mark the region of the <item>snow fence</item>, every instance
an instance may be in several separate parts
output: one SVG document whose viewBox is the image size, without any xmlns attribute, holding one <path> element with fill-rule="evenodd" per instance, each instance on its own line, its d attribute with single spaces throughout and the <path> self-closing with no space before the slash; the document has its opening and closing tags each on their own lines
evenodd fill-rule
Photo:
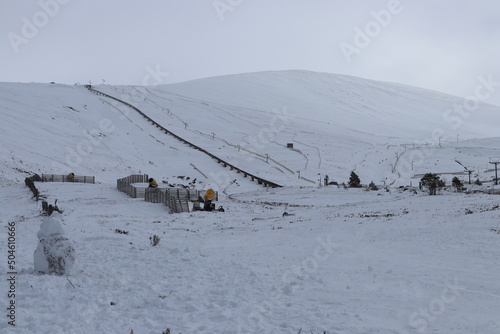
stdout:
<svg viewBox="0 0 500 334">
<path fill-rule="evenodd" d="M 117 189 L 133 198 L 144 198 L 145 201 L 153 203 L 160 203 L 166 205 L 169 209 L 170 213 L 190 212 L 190 202 L 197 201 L 199 197 L 203 197 L 205 191 L 203 190 L 188 189 L 184 188 L 150 188 L 147 184 L 149 177 L 147 174 L 134 174 L 117 180 Z M 215 200 L 218 201 L 218 192 L 216 192 Z"/>
<path fill-rule="evenodd" d="M 95 176 L 88 176 L 74 175 L 74 176 L 70 178 L 66 175 L 50 174 L 42 174 L 42 181 L 45 182 L 62 182 L 83 183 L 95 183 Z"/>
</svg>

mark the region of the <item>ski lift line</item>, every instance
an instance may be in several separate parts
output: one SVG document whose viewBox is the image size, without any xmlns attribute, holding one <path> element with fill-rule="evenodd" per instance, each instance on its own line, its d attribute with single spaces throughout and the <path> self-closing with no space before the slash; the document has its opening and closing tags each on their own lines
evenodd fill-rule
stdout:
<svg viewBox="0 0 500 334">
<path fill-rule="evenodd" d="M 200 170 L 192 163 L 189 164 L 192 166 L 192 167 L 206 178 L 208 179 L 208 177 Z"/>
<path fill-rule="evenodd" d="M 128 103 L 117 98 L 97 90 L 90 85 L 84 85 L 88 90 L 98 95 L 104 96 L 126 105 L 136 111 L 150 122 L 155 126 L 163 131 L 167 134 L 172 136 L 193 148 L 198 150 L 214 159 L 225 167 L 229 167 L 232 171 L 234 169 L 238 173 L 242 173 L 246 177 L 250 177 L 252 181 L 256 181 L 257 183 L 266 187 L 269 186 L 273 188 L 278 187 L 282 187 L 281 185 L 254 175 L 239 168 L 227 162 L 204 149 L 186 140 L 172 132 L 168 130 L 152 119 L 143 112 L 136 107 Z"/>
<path fill-rule="evenodd" d="M 285 174 L 285 172 L 281 169 L 275 166 L 272 167 L 277 170 L 283 174 Z"/>
<path fill-rule="evenodd" d="M 283 164 L 268 156 L 266 158 L 266 156 L 252 151 L 240 146 L 240 149 L 245 151 L 256 156 L 264 159 L 265 158 L 268 160 L 273 162 L 289 171 L 290 173 L 295 174 L 295 172 Z M 227 144 L 236 148 L 239 147 L 229 143 L 226 141 Z"/>
<path fill-rule="evenodd" d="M 101 98 L 100 99 L 103 103 L 107 104 L 112 108 L 114 109 L 121 114 L 122 114 L 123 117 L 127 119 L 132 123 L 134 122 L 125 114 L 118 108 L 114 106 L 114 105 L 107 101 Z"/>
<path fill-rule="evenodd" d="M 235 145 L 229 142 L 225 139 L 223 138 L 217 137 L 215 138 L 224 142 L 228 145 L 239 150 L 242 150 L 262 158 L 266 158 L 266 159 L 271 161 L 282 167 L 290 172 L 290 173 L 295 174 L 295 172 L 294 171 L 283 164 L 272 158 L 247 149 L 243 147 L 240 145 Z M 213 133 L 212 135 L 203 133 L 202 131 L 189 129 L 187 130 L 198 134 L 199 135 L 214 139 Z M 176 117 L 184 124 L 188 124 L 184 122 L 181 118 L 174 114 L 172 114 Z M 278 142 L 269 140 L 272 142 L 280 146 L 283 146 L 278 143 Z M 222 110 L 223 109 L 215 108 L 216 109 Z M 301 151 L 295 150 L 296 151 L 300 152 Z M 242 133 L 246 135 L 248 134 Z"/>
<path fill-rule="evenodd" d="M 311 183 L 316 184 L 316 182 L 310 179 L 306 178 L 302 176 L 301 179 L 307 181 Z"/>
<path fill-rule="evenodd" d="M 468 173 L 464 171 L 459 171 L 461 172 L 439 172 L 433 173 L 431 174 L 442 175 L 468 175 Z M 427 174 L 415 174 L 411 177 L 413 178 L 417 178 L 425 176 Z"/>
<path fill-rule="evenodd" d="M 468 170 L 466 166 L 465 166 L 459 161 L 455 159 L 455 162 L 462 166 L 462 168 L 463 166 L 466 171 Z"/>
</svg>

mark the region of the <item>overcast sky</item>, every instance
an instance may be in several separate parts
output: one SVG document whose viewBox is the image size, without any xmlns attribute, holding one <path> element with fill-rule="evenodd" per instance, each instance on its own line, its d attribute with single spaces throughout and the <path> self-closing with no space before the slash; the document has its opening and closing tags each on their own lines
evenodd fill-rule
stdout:
<svg viewBox="0 0 500 334">
<path fill-rule="evenodd" d="M 0 4 L 1 67 L 0 82 L 17 82 L 99 83 L 122 84 L 164 84 L 220 75 L 259 71 L 298 69 L 343 74 L 422 87 L 465 97 L 472 95 L 481 83 L 479 77 L 490 78 L 493 93 L 486 102 L 500 104 L 500 0 L 214 0 L 147 0 L 137 1 L 115 0 L 36 0 L 30 1 L 2 0 Z"/>
</svg>

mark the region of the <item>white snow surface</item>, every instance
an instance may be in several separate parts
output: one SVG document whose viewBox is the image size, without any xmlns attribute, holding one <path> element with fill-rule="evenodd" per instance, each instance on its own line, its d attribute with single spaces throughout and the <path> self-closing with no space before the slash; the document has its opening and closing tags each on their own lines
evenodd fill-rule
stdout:
<svg viewBox="0 0 500 334">
<path fill-rule="evenodd" d="M 491 158 L 498 158 L 500 108 L 482 103 L 455 127 L 446 118 L 463 99 L 410 87 L 322 73 L 294 71 L 256 73 L 215 78 L 165 86 L 129 87 L 96 86 L 100 90 L 129 101 L 169 130 L 234 164 L 285 187 L 268 189 L 222 166 L 214 160 L 156 129 L 136 112 L 78 86 L 0 83 L 0 195 L 1 229 L 0 294 L 6 297 L 9 287 L 7 223 L 15 223 L 16 327 L 9 325 L 4 314 L 0 321 L 0 333 L 161 333 L 169 328 L 172 333 L 320 333 L 338 334 L 397 333 L 497 334 L 500 327 L 500 234 L 496 233 L 500 219 L 498 195 L 456 193 L 447 189 L 437 196 L 397 185 L 416 185 L 423 172 L 439 172 L 449 182 L 455 175 L 466 181 L 464 166 L 484 182 L 483 190 L 494 188 Z M 37 275 L 33 259 L 42 222 L 41 203 L 33 200 L 23 178 L 34 173 L 69 173 L 96 176 L 96 184 L 35 182 L 43 197 L 64 211 L 58 219 L 78 254 L 70 275 Z M 116 179 L 135 173 L 148 173 L 162 185 L 194 183 L 197 189 L 217 189 L 226 212 L 197 212 L 169 215 L 166 206 L 131 198 L 116 189 Z M 374 180 L 382 189 L 378 191 L 319 186 L 318 180 L 328 173 L 331 181 L 346 182 L 354 169 L 365 185 Z M 152 235 L 161 237 L 158 246 L 149 244 Z M 1 307 L 7 315 L 8 298 L 1 298 Z M 285 147 L 293 142 L 294 150 Z"/>
</svg>

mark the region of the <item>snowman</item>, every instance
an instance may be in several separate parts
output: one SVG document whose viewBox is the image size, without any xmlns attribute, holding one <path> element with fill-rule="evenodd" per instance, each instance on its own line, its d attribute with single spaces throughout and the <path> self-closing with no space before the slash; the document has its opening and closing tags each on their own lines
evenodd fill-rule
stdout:
<svg viewBox="0 0 500 334">
<path fill-rule="evenodd" d="M 47 274 L 54 273 L 58 275 L 68 275 L 72 269 L 75 259 L 75 251 L 71 241 L 65 236 L 61 221 L 61 214 L 57 212 L 53 212 L 51 216 L 45 218 L 41 225 L 40 230 L 37 235 L 39 242 L 34 254 L 34 268 L 35 272 Z"/>
</svg>

